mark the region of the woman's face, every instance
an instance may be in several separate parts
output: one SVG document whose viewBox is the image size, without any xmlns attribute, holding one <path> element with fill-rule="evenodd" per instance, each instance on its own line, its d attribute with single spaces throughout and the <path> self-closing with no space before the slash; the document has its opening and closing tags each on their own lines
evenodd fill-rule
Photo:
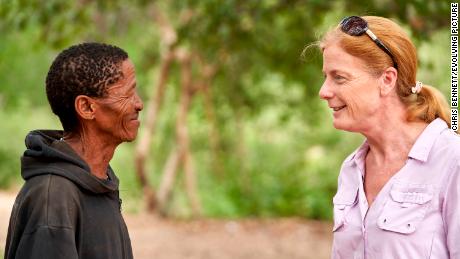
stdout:
<svg viewBox="0 0 460 259">
<path fill-rule="evenodd" d="M 375 117 L 380 104 L 379 78 L 372 74 L 366 69 L 366 65 L 362 60 L 347 53 L 337 45 L 330 45 L 325 48 L 323 52 L 323 72 L 325 80 L 319 92 L 320 98 L 327 102 L 333 113 L 333 124 L 335 128 L 343 130 L 358 132 L 362 132 L 375 124 Z"/>
<path fill-rule="evenodd" d="M 131 141 L 134 140 L 137 134 L 140 123 L 138 117 L 139 112 L 143 109 L 143 103 L 138 94 L 137 93 L 135 71 L 132 63 L 129 59 L 122 62 L 121 68 L 123 76 L 118 82 L 108 87 L 106 96 L 102 98 L 97 99 L 98 108 L 95 118 L 100 131 L 103 135 L 108 135 L 117 142 Z"/>
</svg>

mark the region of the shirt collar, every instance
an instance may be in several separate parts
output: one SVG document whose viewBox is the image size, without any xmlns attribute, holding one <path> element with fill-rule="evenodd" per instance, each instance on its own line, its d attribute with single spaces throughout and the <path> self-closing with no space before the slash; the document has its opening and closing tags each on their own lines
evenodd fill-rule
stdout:
<svg viewBox="0 0 460 259">
<path fill-rule="evenodd" d="M 428 125 L 417 139 L 410 151 L 408 156 L 411 158 L 426 162 L 430 151 L 438 135 L 444 130 L 448 127 L 445 121 L 439 118 L 437 118 Z M 364 168 L 366 155 L 369 149 L 369 145 L 366 139 L 361 145 L 355 152 L 350 155 L 346 162 L 355 163 L 358 168 L 364 173 Z"/>
<path fill-rule="evenodd" d="M 365 163 L 365 159 L 367 154 L 369 150 L 369 145 L 367 139 L 366 139 L 356 151 L 349 156 L 350 157 L 345 160 L 348 163 L 354 163 L 358 168 L 362 174 L 363 176 L 364 174 L 365 168 L 364 170 Z"/>
<path fill-rule="evenodd" d="M 448 128 L 448 126 L 444 120 L 437 118 L 428 125 L 417 139 L 410 151 L 408 157 L 425 162 L 427 161 L 430 152 L 438 136 L 444 130 Z"/>
</svg>

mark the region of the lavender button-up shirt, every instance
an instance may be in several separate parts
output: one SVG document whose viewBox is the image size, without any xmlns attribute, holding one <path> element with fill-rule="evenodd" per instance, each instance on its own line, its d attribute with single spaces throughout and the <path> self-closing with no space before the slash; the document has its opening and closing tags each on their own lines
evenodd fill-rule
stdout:
<svg viewBox="0 0 460 259">
<path fill-rule="evenodd" d="M 367 258 L 386 259 L 399 258 L 406 259 L 433 258 L 431 259 L 460 258 L 460 139 L 447 125 L 442 119 L 436 119 L 428 125 L 416 141 L 409 153 L 406 164 L 388 181 L 379 193 L 371 207 L 368 206 L 364 191 L 363 182 L 365 171 L 365 158 L 369 148 L 367 141 L 346 159 L 343 163 L 338 182 L 338 190 L 333 200 L 334 206 L 334 237 L 332 253 L 332 258 L 337 259 Z"/>
</svg>

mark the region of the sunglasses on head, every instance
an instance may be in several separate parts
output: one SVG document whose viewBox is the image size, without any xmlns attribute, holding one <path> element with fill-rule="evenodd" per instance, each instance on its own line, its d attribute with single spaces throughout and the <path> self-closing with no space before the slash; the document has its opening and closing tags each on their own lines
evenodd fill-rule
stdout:
<svg viewBox="0 0 460 259">
<path fill-rule="evenodd" d="M 367 21 L 360 17 L 356 16 L 350 16 L 344 18 L 340 23 L 340 27 L 343 32 L 351 36 L 360 36 L 365 33 L 375 42 L 377 46 L 387 53 L 391 58 L 393 62 L 393 66 L 397 69 L 398 67 L 393 55 L 390 50 L 386 47 L 368 27 Z"/>
</svg>

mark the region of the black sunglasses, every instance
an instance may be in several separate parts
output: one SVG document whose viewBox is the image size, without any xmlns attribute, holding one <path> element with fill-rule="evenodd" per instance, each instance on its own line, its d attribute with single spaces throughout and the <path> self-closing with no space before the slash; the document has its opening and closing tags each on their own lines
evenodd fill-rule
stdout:
<svg viewBox="0 0 460 259">
<path fill-rule="evenodd" d="M 377 37 L 368 27 L 367 21 L 360 17 L 356 16 L 350 16 L 344 18 L 340 23 L 341 29 L 343 32 L 351 36 L 360 36 L 365 33 L 375 42 L 377 46 L 387 53 L 391 57 L 394 66 L 397 70 L 398 67 L 393 55 L 391 52 Z"/>
</svg>

